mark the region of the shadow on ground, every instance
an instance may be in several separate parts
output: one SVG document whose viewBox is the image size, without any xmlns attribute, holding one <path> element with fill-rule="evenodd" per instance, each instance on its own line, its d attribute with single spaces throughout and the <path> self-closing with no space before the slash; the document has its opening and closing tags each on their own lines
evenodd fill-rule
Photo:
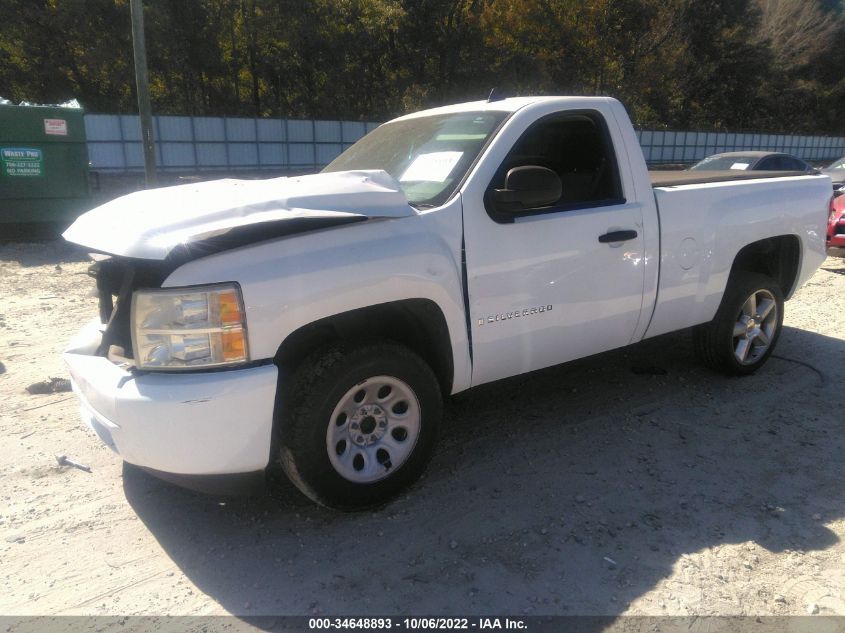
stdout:
<svg viewBox="0 0 845 633">
<path fill-rule="evenodd" d="M 39 237 L 38 234 L 25 236 L 32 242 L 21 241 L 4 243 L 0 239 L 0 262 L 15 262 L 24 267 L 55 265 L 66 263 L 91 261 L 84 248 L 57 238 L 63 228 L 56 228 L 57 234 L 46 237 Z"/>
<path fill-rule="evenodd" d="M 845 368 L 845 341 L 786 327 L 776 357 L 757 375 L 739 379 L 715 375 L 694 364 L 687 334 L 672 334 L 633 347 L 479 388 L 450 400 L 441 443 L 426 476 L 406 495 L 377 512 L 343 514 L 313 506 L 289 487 L 276 498 L 223 500 L 176 489 L 128 466 L 123 473 L 126 498 L 171 558 L 196 585 L 229 612 L 245 616 L 264 614 L 619 614 L 673 571 L 684 555 L 729 543 L 753 543 L 772 552 L 825 550 L 838 540 L 822 523 L 845 516 L 841 460 L 845 445 L 842 390 L 833 388 Z M 701 587 L 701 605 L 718 610 L 720 590 Z M 719 569 L 694 569 L 689 571 L 719 585 Z"/>
</svg>

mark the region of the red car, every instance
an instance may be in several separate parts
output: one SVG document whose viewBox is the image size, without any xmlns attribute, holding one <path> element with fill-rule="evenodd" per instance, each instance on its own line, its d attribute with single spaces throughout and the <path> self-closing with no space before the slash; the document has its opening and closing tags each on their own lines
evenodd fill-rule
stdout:
<svg viewBox="0 0 845 633">
<path fill-rule="evenodd" d="M 839 195 L 832 200 L 830 210 L 826 241 L 828 255 L 845 256 L 845 195 Z"/>
</svg>

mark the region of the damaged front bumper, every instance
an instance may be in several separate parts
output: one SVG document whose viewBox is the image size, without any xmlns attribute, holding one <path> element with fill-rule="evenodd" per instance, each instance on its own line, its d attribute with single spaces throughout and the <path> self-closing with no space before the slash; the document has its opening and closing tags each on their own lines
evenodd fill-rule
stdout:
<svg viewBox="0 0 845 633">
<path fill-rule="evenodd" d="M 269 463 L 275 398 L 277 385 L 277 369 L 273 363 L 232 370 L 189 373 L 136 372 L 96 353 L 101 346 L 103 325 L 95 318 L 70 343 L 63 356 L 70 369 L 73 390 L 80 399 L 82 418 L 97 435 L 126 461 L 151 471 L 161 477 L 189 487 L 213 491 L 228 491 L 233 480 L 251 480 L 250 475 L 263 473 Z"/>
</svg>

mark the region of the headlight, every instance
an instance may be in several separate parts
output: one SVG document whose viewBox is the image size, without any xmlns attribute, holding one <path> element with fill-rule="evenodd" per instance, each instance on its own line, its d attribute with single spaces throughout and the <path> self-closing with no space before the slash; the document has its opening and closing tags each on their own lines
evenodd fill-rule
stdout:
<svg viewBox="0 0 845 633">
<path fill-rule="evenodd" d="M 212 286 L 156 290 L 140 290 L 133 293 L 131 318 L 133 347 L 136 364 L 139 369 L 191 369 L 239 364 L 249 360 L 246 337 L 246 328 L 242 297 L 238 285 L 229 283 Z"/>
</svg>

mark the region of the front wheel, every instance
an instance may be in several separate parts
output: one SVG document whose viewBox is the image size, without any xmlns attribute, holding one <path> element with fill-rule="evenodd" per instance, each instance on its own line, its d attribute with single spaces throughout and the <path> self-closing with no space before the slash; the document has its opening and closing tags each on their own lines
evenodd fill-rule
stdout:
<svg viewBox="0 0 845 633">
<path fill-rule="evenodd" d="M 740 375 L 751 374 L 762 366 L 773 352 L 782 329 L 784 301 L 781 289 L 771 278 L 760 274 L 738 271 L 732 275 L 721 304 L 712 322 L 697 327 L 694 331 L 695 350 L 699 358 L 710 367 L 729 374 Z"/>
<path fill-rule="evenodd" d="M 416 479 L 424 470 L 436 443 L 442 411 L 442 398 L 436 377 L 427 364 L 411 350 L 389 341 L 363 344 L 339 344 L 325 349 L 309 357 L 295 373 L 282 406 L 279 461 L 291 481 L 311 499 L 326 506 L 350 510 L 371 506 L 388 500 Z"/>
</svg>

